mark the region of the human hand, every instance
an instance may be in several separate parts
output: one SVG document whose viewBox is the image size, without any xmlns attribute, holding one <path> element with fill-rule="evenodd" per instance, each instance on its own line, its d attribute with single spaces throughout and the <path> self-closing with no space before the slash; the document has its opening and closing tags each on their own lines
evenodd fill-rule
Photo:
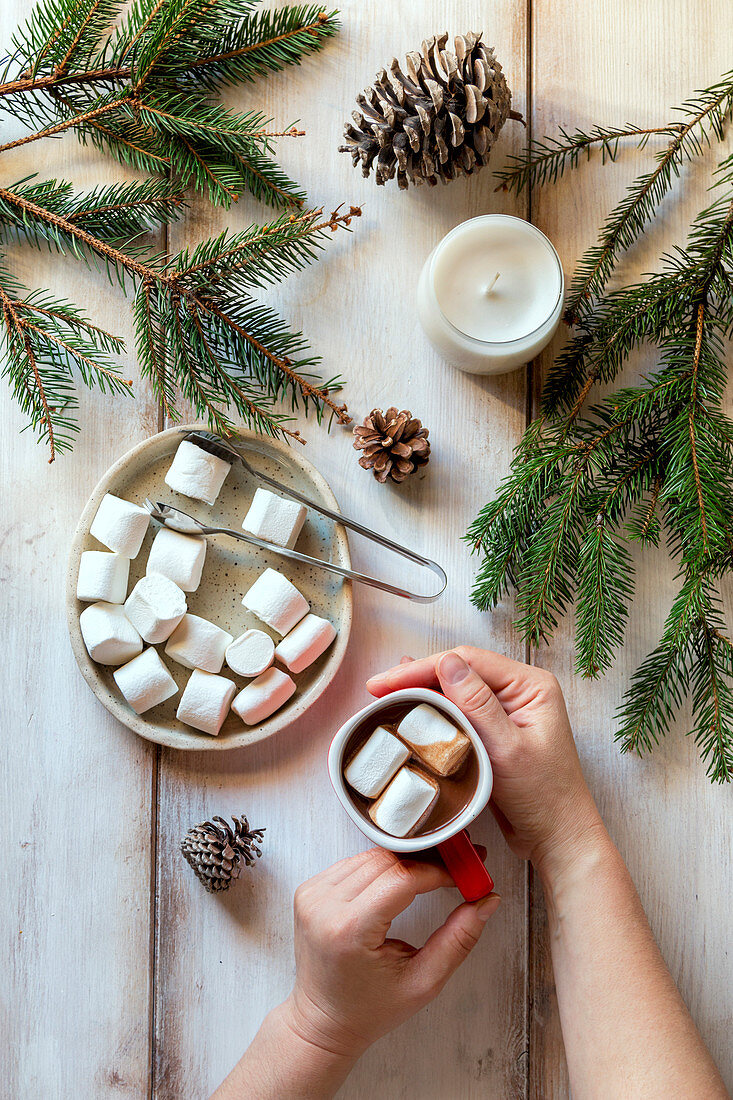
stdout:
<svg viewBox="0 0 733 1100">
<path fill-rule="evenodd" d="M 356 1059 L 376 1039 L 399 1025 L 434 998 L 476 944 L 486 922 L 499 906 L 500 898 L 493 894 L 478 902 L 459 905 L 419 950 L 401 940 L 388 938 L 390 924 L 420 894 L 455 885 L 444 867 L 436 863 L 401 858 L 377 847 L 341 861 L 299 886 L 295 898 L 295 947 L 297 975 L 294 990 L 285 1005 L 293 1029 L 301 1039 L 341 1057 Z"/>
<path fill-rule="evenodd" d="M 398 689 L 417 687 L 438 688 L 465 713 L 484 742 L 492 763 L 494 778 L 491 807 L 513 853 L 532 860 L 539 866 L 572 855 L 582 837 L 603 825 L 583 776 L 560 687 L 554 676 L 544 670 L 515 661 L 488 650 L 462 646 L 452 651 L 404 663 L 369 679 L 367 689 L 378 698 Z"/>
</svg>

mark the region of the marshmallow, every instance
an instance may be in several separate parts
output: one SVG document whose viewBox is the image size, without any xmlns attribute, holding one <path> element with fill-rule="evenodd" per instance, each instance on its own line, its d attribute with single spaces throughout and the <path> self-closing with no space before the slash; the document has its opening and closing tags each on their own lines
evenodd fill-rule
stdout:
<svg viewBox="0 0 733 1100">
<path fill-rule="evenodd" d="M 275 650 L 275 657 L 293 673 L 301 672 L 325 652 L 336 636 L 336 630 L 329 621 L 309 612 L 298 624 L 278 645 Z"/>
<path fill-rule="evenodd" d="M 249 629 L 232 642 L 226 650 L 226 663 L 238 675 L 249 678 L 258 676 L 272 664 L 275 651 L 274 641 L 264 632 L 256 629 Z"/>
<path fill-rule="evenodd" d="M 378 726 L 348 764 L 344 772 L 347 782 L 358 792 L 367 798 L 375 798 L 379 795 L 402 765 L 408 760 L 410 753 L 409 749 L 383 726 Z"/>
<path fill-rule="evenodd" d="M 185 496 L 203 501 L 210 505 L 214 504 L 225 479 L 232 465 L 189 441 L 185 440 L 180 443 L 172 464 L 165 477 L 165 482 L 171 489 Z"/>
<path fill-rule="evenodd" d="M 457 771 L 467 754 L 471 745 L 470 739 L 447 718 L 437 710 L 428 704 L 421 704 L 409 712 L 398 725 L 397 733 L 432 771 L 441 776 L 447 776 Z"/>
<path fill-rule="evenodd" d="M 185 667 L 191 669 L 200 669 L 210 673 L 219 673 L 222 667 L 227 646 L 234 640 L 232 635 L 204 618 L 189 613 L 185 614 L 170 636 L 165 648 L 166 655 Z"/>
<path fill-rule="evenodd" d="M 130 560 L 116 553 L 94 550 L 82 552 L 77 583 L 77 597 L 80 601 L 89 602 L 99 600 L 114 604 L 121 604 L 125 600 L 129 575 Z"/>
<path fill-rule="evenodd" d="M 246 725 L 252 726 L 258 724 L 279 709 L 292 695 L 296 689 L 294 681 L 285 673 L 275 667 L 271 667 L 240 691 L 232 703 L 232 708 Z"/>
<path fill-rule="evenodd" d="M 140 714 L 166 700 L 177 693 L 178 688 L 173 678 L 154 648 L 149 647 L 129 662 L 116 670 L 113 675 L 117 685 L 128 703 L 136 713 Z"/>
<path fill-rule="evenodd" d="M 175 583 L 160 573 L 147 574 L 138 581 L 124 604 L 125 613 L 145 641 L 152 644 L 163 641 L 168 638 L 185 615 L 187 608 L 185 595 Z"/>
<path fill-rule="evenodd" d="M 431 776 L 414 768 L 405 766 L 400 769 L 384 792 L 369 809 L 369 815 L 376 826 L 392 836 L 404 837 L 416 830 L 419 825 L 426 821 L 439 796 L 439 785 Z"/>
<path fill-rule="evenodd" d="M 296 501 L 282 497 L 262 488 L 257 488 L 252 502 L 242 525 L 242 529 L 265 541 L 291 549 L 294 547 L 306 517 L 306 508 Z"/>
<path fill-rule="evenodd" d="M 199 586 L 206 554 L 207 544 L 204 538 L 182 534 L 171 529 L 163 527 L 156 534 L 150 552 L 146 569 L 147 574 L 159 573 L 173 581 L 185 592 L 194 592 Z"/>
<path fill-rule="evenodd" d="M 230 708 L 230 704 L 236 691 L 236 685 L 228 678 L 197 669 L 195 669 L 190 677 L 182 695 L 176 714 L 179 720 L 203 732 L 214 736 L 218 734 Z"/>
<path fill-rule="evenodd" d="M 86 607 L 80 616 L 80 628 L 85 645 L 92 660 L 105 665 L 121 665 L 142 652 L 142 640 L 138 632 L 126 616 L 121 605 L 116 603 L 98 602 Z"/>
<path fill-rule="evenodd" d="M 242 604 L 273 629 L 282 635 L 286 635 L 309 611 L 309 604 L 295 586 L 281 574 L 269 567 L 259 577 L 242 599 Z"/>
<path fill-rule="evenodd" d="M 149 525 L 150 516 L 146 509 L 108 493 L 102 500 L 90 528 L 91 535 L 109 549 L 130 559 L 135 558 L 139 552 Z"/>
</svg>

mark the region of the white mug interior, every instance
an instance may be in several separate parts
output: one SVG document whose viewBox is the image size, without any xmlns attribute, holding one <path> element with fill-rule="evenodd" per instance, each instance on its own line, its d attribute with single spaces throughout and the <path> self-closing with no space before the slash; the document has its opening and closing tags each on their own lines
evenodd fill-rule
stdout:
<svg viewBox="0 0 733 1100">
<path fill-rule="evenodd" d="M 405 853 L 421 851 L 439 844 L 461 831 L 475 819 L 488 803 L 493 785 L 493 774 L 488 754 L 478 735 L 468 720 L 456 705 L 436 691 L 424 688 L 410 688 L 396 691 L 366 706 L 346 722 L 335 735 L 329 748 L 328 761 L 329 775 L 336 794 L 347 813 L 363 834 L 374 844 L 398 853 Z M 458 816 L 438 830 L 412 837 L 395 837 L 381 830 L 363 816 L 350 797 L 343 775 L 343 759 L 347 744 L 354 730 L 367 719 L 385 709 L 401 703 L 429 704 L 444 713 L 471 739 L 477 757 L 478 769 L 478 783 L 472 799 Z"/>
</svg>

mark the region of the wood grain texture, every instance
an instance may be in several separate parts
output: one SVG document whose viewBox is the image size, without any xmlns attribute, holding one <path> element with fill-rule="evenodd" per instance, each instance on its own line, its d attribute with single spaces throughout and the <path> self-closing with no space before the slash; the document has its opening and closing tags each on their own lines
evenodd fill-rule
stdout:
<svg viewBox="0 0 733 1100">
<path fill-rule="evenodd" d="M 62 611 L 67 552 L 77 519 L 98 477 L 128 446 L 157 430 L 157 407 L 138 383 L 136 402 L 80 391 L 82 431 L 73 456 L 62 456 L 50 467 L 43 447 L 36 447 L 32 433 L 18 434 L 24 423 L 3 381 L 0 474 L 3 487 L 3 527 L 0 599 L 4 627 L 2 773 L 3 844 L 0 853 L 0 921 L 3 931 L 0 1093 L 21 1100 L 47 1098 L 146 1096 L 149 1081 L 151 810 L 153 748 L 118 725 L 89 692 L 74 662 Z M 49 287 L 57 296 L 70 298 L 96 322 L 131 341 L 130 313 L 122 297 L 102 273 L 22 244 L 8 248 L 8 266 L 29 287 Z M 69 137 L 30 145 L 3 156 L 2 178 L 9 183 L 39 171 L 46 177 L 68 178 L 81 189 L 120 178 L 120 168 Z M 2 5 L 0 40 L 6 48 L 16 24 L 29 14 L 30 4 L 16 0 Z M 3 140 L 19 135 L 3 115 Z M 135 379 L 134 357 L 128 354 L 124 369 Z"/>
<path fill-rule="evenodd" d="M 664 552 L 636 557 L 637 587 L 625 645 L 609 677 L 592 684 L 573 676 L 573 622 L 567 619 L 550 649 L 540 654 L 540 661 L 561 679 L 585 769 L 602 813 L 628 865 L 665 958 L 700 1029 L 729 1084 L 733 1086 L 733 1050 L 730 1042 L 733 978 L 728 899 L 731 895 L 731 790 L 709 785 L 694 745 L 682 735 L 689 726 L 684 715 L 659 749 L 646 759 L 620 755 L 612 742 L 613 716 L 631 674 L 659 638 L 661 624 L 675 594 L 674 570 Z M 533 1 L 533 132 L 537 137 L 568 127 L 631 122 L 653 125 L 670 120 L 670 108 L 714 81 L 731 66 L 728 36 L 720 33 L 722 13 L 733 14 L 732 4 L 702 5 L 679 0 L 652 0 L 642 5 Z M 533 197 L 532 218 L 558 245 L 567 273 L 583 250 L 593 242 L 597 228 L 628 182 L 650 164 L 654 144 L 643 154 L 631 150 L 610 167 L 593 160 Z M 569 1095 L 545 933 L 545 920 L 538 884 L 531 894 L 532 1012 L 530 1023 L 530 1096 L 545 1100 Z M 655 268 L 661 252 L 684 240 L 691 218 L 706 205 L 710 170 L 723 154 L 716 147 L 699 163 L 684 166 L 681 182 L 664 202 L 660 222 L 627 256 L 618 274 L 626 281 Z M 636 358 L 624 379 L 626 383 L 654 361 L 649 354 Z M 728 621 L 733 606 L 727 592 Z"/>
<path fill-rule="evenodd" d="M 404 652 L 419 655 L 466 640 L 521 654 L 504 614 L 489 620 L 471 609 L 467 596 L 474 567 L 459 537 L 504 470 L 525 422 L 524 372 L 494 380 L 459 375 L 436 358 L 418 327 L 413 301 L 420 267 L 434 244 L 453 224 L 486 210 L 524 210 L 494 193 L 491 176 L 406 194 L 365 181 L 335 149 L 357 93 L 392 56 L 416 47 L 427 34 L 445 29 L 455 34 L 479 25 L 478 12 L 465 2 L 385 5 L 374 0 L 343 5 L 343 32 L 322 54 L 262 86 L 232 96 L 239 105 L 263 102 L 266 113 L 284 124 L 298 117 L 308 136 L 279 146 L 278 155 L 316 203 L 330 210 L 341 202 L 365 204 L 351 236 L 335 234 L 323 260 L 267 295 L 307 335 L 324 358 L 325 373 L 341 372 L 348 381 L 344 394 L 354 418 L 361 419 L 374 405 L 408 407 L 430 427 L 434 455 L 424 473 L 400 488 L 383 487 L 358 466 L 349 431 L 334 429 L 330 434 L 305 421 L 306 454 L 327 477 L 345 511 L 445 564 L 451 582 L 445 597 L 434 607 L 406 603 L 356 586 L 352 643 L 341 673 L 321 704 L 290 730 L 269 742 L 218 761 L 211 756 L 162 754 L 160 775 L 156 1097 L 203 1096 L 236 1061 L 266 1011 L 288 992 L 293 978 L 291 897 L 298 882 L 367 843 L 342 813 L 329 787 L 325 765 L 327 745 L 337 726 L 366 701 L 363 683 L 370 673 L 398 661 Z M 525 1087 L 525 961 L 526 953 L 525 868 L 508 853 L 490 817 L 477 825 L 476 835 L 489 846 L 489 866 L 506 901 L 472 962 L 454 978 L 439 1000 L 367 1054 L 341 1092 L 352 1100 L 372 1097 L 521 1096 Z M 229 898 L 206 897 L 175 849 L 185 828 L 212 813 L 243 812 L 267 830 L 263 860 Z M 526 24 L 514 4 L 501 2 L 493 7 L 490 34 L 520 110 L 524 110 Z M 171 247 L 266 216 L 263 208 L 243 201 L 226 214 L 197 203 L 194 221 L 171 229 Z M 452 896 L 419 899 L 398 925 L 396 934 L 420 943 L 458 900 Z M 395 564 L 371 545 L 351 539 L 355 567 L 395 575 Z M 506 125 L 499 155 L 518 148 L 525 135 L 521 126 Z M 440 1057 L 425 1056 L 440 1035 Z"/>
</svg>

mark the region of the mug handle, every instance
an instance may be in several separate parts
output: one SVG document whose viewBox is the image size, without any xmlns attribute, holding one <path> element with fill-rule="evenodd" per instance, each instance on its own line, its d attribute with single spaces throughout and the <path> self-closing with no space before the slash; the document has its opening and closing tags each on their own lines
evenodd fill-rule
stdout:
<svg viewBox="0 0 733 1100">
<path fill-rule="evenodd" d="M 467 829 L 463 830 L 439 844 L 437 848 L 444 863 L 465 901 L 471 902 L 476 901 L 490 894 L 494 888 L 494 883 L 479 854 L 471 841 Z"/>
</svg>

